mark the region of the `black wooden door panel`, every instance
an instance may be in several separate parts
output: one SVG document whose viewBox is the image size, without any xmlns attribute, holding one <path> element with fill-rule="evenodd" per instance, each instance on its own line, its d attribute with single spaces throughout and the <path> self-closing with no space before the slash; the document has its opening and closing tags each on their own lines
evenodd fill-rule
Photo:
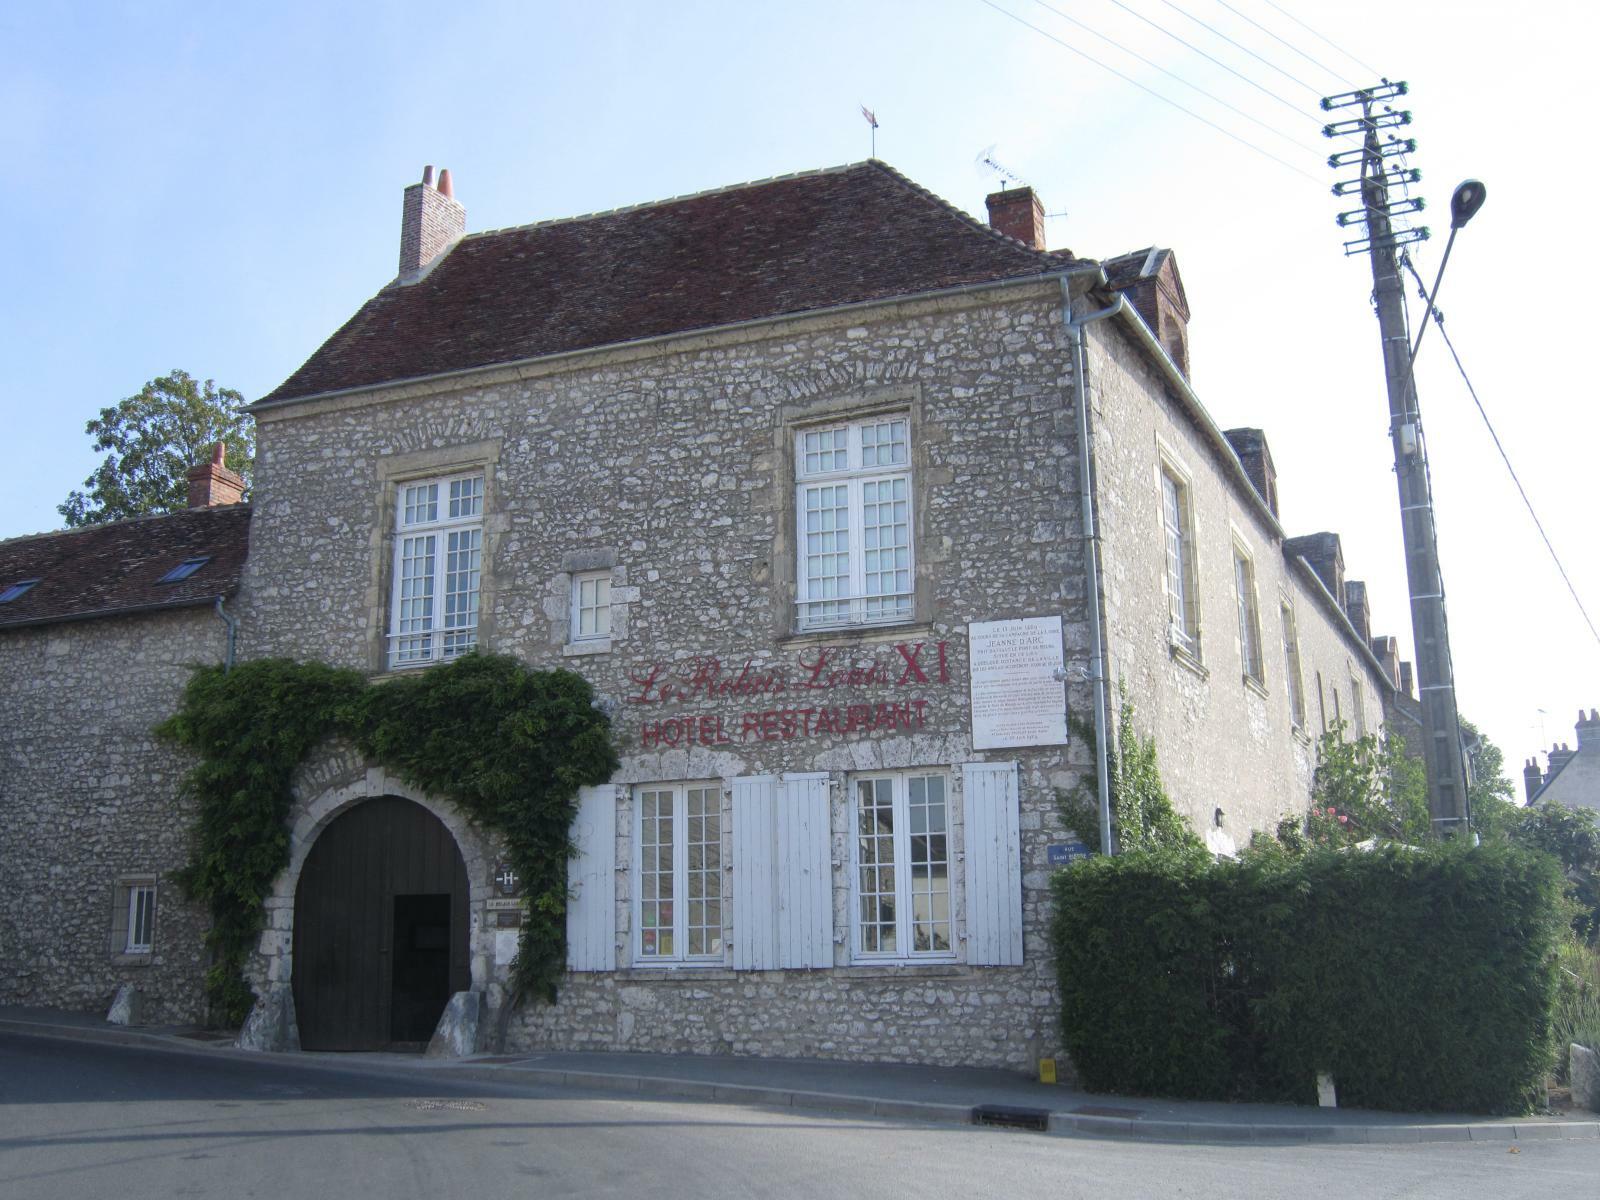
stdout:
<svg viewBox="0 0 1600 1200">
<path fill-rule="evenodd" d="M 408 1034 L 435 1022 L 450 993 L 470 987 L 467 944 L 469 890 L 462 858 L 447 828 L 427 810 L 406 799 L 386 797 L 361 803 L 330 822 L 313 845 L 301 873 L 295 900 L 293 987 L 302 1047 L 319 1050 L 367 1050 L 384 1048 L 394 1036 L 397 1003 Z M 448 904 L 448 929 L 442 955 L 448 963 L 448 983 L 442 993 L 437 962 L 441 954 L 438 923 Z M 419 909 L 415 900 L 397 905 L 397 897 L 445 897 Z M 397 927 L 403 940 L 398 990 L 396 977 Z"/>
</svg>

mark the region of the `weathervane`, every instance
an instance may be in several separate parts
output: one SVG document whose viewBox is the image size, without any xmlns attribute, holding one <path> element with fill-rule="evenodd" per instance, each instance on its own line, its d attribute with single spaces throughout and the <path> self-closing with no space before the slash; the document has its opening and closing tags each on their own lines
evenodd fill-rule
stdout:
<svg viewBox="0 0 1600 1200">
<path fill-rule="evenodd" d="M 874 112 L 862 104 L 860 108 L 860 112 L 871 128 L 871 157 L 876 159 L 876 133 L 879 123 Z"/>
</svg>

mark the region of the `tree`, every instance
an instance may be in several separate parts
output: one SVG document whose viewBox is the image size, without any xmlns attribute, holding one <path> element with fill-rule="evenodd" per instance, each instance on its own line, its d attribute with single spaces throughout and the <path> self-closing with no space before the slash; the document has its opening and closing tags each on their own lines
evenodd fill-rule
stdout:
<svg viewBox="0 0 1600 1200">
<path fill-rule="evenodd" d="M 1344 723 L 1338 720 L 1318 741 L 1318 763 L 1313 780 L 1312 803 L 1305 834 L 1318 845 L 1344 845 L 1373 838 L 1419 845 L 1429 838 L 1431 830 L 1424 765 L 1406 755 L 1404 738 L 1390 729 L 1381 739 L 1372 733 L 1347 742 Z"/>
<path fill-rule="evenodd" d="M 1464 717 L 1458 723 L 1466 746 L 1469 777 L 1467 796 L 1472 823 L 1482 836 L 1511 819 L 1518 810 L 1515 785 L 1504 774 L 1503 752 Z"/>
<path fill-rule="evenodd" d="M 107 455 L 98 468 L 84 482 L 85 491 L 74 490 L 58 508 L 68 527 L 74 528 L 142 515 L 182 510 L 188 503 L 187 470 L 210 459 L 211 447 L 220 440 L 226 444 L 228 466 L 244 477 L 248 489 L 253 461 L 253 429 L 249 418 L 240 411 L 245 400 L 238 391 L 217 387 L 212 379 L 201 383 L 180 369 L 169 374 L 148 382 L 139 393 L 101 411 L 98 418 L 88 421 L 84 430 L 95 437 L 94 449 Z"/>
</svg>

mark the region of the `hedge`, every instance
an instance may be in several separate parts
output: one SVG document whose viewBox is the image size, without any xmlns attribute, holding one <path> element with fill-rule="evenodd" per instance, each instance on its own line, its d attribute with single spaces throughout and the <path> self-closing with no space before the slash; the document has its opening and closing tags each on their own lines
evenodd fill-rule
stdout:
<svg viewBox="0 0 1600 1200">
<path fill-rule="evenodd" d="M 1056 874 L 1053 937 L 1060 983 L 1064 1043 L 1085 1086 L 1095 1090 L 1217 1099 L 1315 1101 L 1318 1071 L 1333 1075 L 1342 1105 L 1403 1110 L 1527 1111 L 1552 1061 L 1551 1014 L 1555 993 L 1554 955 L 1566 925 L 1560 870 L 1551 858 L 1510 847 L 1448 845 L 1419 850 L 1404 847 L 1213 864 L 1183 856 L 1139 854 L 1090 860 Z"/>
</svg>

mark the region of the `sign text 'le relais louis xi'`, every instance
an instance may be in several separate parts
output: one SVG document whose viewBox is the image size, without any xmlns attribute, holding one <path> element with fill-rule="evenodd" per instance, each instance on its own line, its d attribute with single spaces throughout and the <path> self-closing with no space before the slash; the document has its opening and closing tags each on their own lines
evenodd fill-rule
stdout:
<svg viewBox="0 0 1600 1200">
<path fill-rule="evenodd" d="M 902 642 L 866 649 L 815 648 L 797 652 L 792 663 L 747 660 L 735 670 L 713 657 L 697 657 L 678 664 L 657 661 L 630 674 L 635 688 L 626 698 L 628 705 L 659 707 L 743 700 L 747 706 L 731 713 L 715 712 L 645 719 L 639 732 L 643 749 L 782 740 L 844 734 L 911 732 L 923 727 L 928 700 L 916 690 L 947 687 L 951 681 L 951 656 L 948 642 Z"/>
</svg>

